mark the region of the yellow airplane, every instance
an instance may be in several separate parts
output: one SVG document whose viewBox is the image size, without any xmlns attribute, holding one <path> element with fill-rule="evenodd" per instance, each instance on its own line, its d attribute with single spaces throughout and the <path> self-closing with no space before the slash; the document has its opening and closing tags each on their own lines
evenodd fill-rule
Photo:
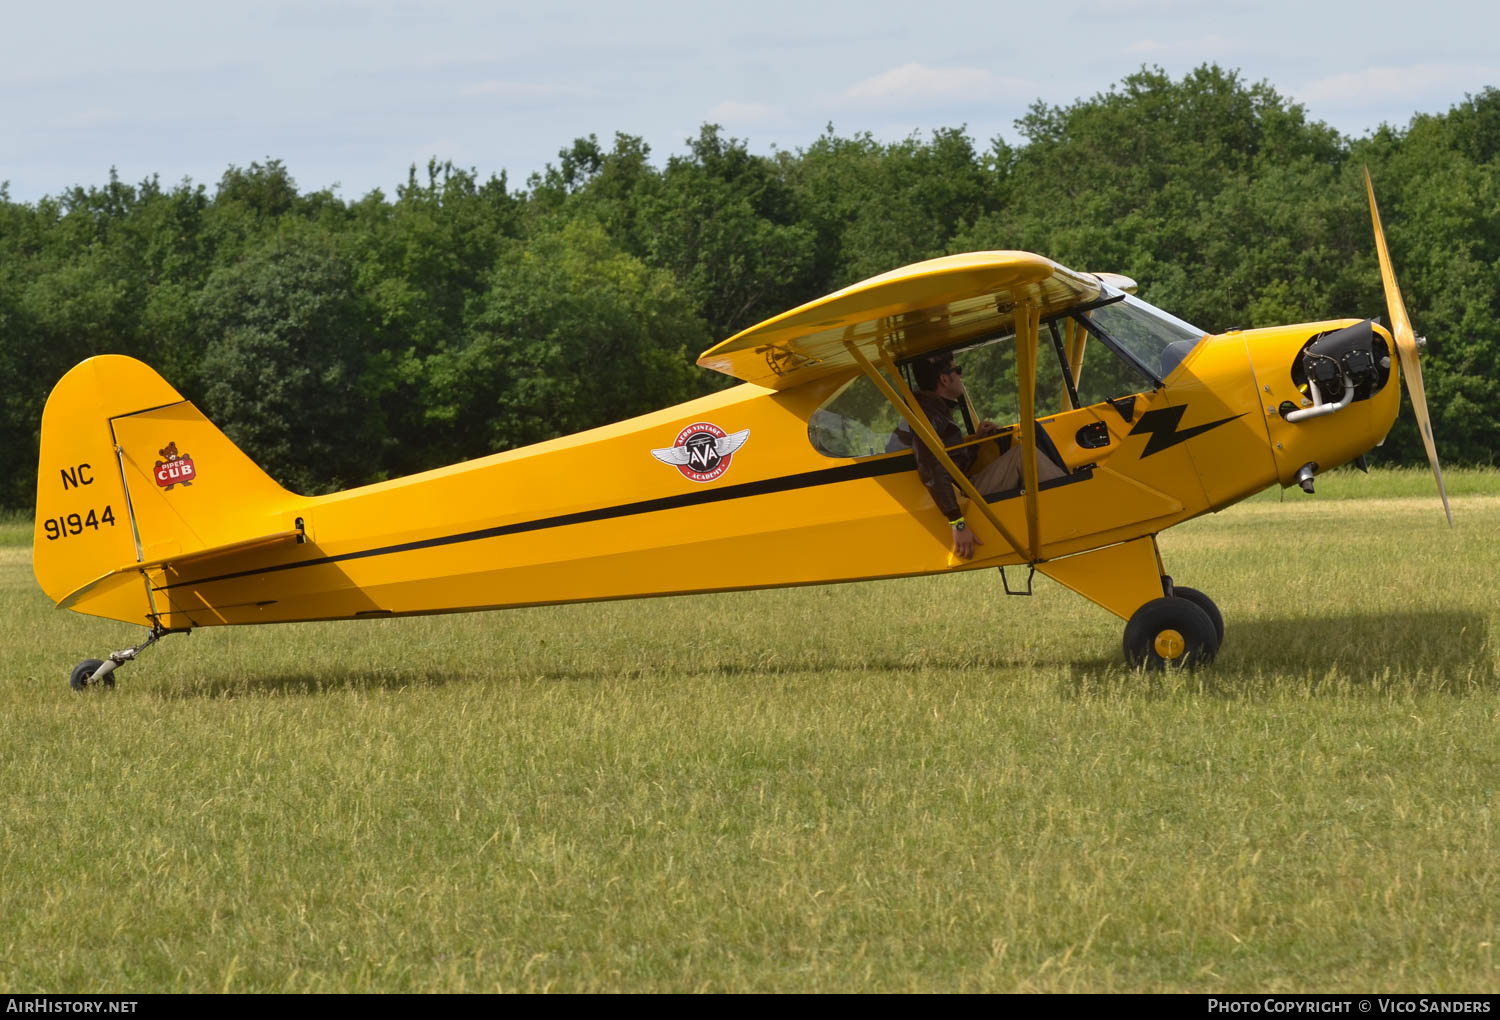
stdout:
<svg viewBox="0 0 1500 1020">
<path fill-rule="evenodd" d="M 1383 439 L 1396 418 L 1403 372 L 1447 509 L 1411 328 L 1393 275 L 1368 174 L 1366 181 L 1392 330 L 1355 318 L 1208 335 L 1139 299 L 1127 277 L 1077 272 L 1033 253 L 996 250 L 937 258 L 864 281 L 756 325 L 703 353 L 697 364 L 742 379 L 742 385 L 635 419 L 420 474 L 320 497 L 294 495 L 267 476 L 195 407 L 145 364 L 123 356 L 96 356 L 71 369 L 53 389 L 43 413 L 34 544 L 36 579 L 59 607 L 151 628 L 143 644 L 78 664 L 71 687 L 113 686 L 113 671 L 165 634 L 218 625 L 383 617 L 864 580 L 1020 565 L 1050 577 L 1124 619 L 1126 661 L 1151 668 L 1211 661 L 1223 638 L 1222 616 L 1207 595 L 1172 582 L 1155 541 L 1164 528 L 1227 506 L 1275 483 L 1312 490 L 1314 475 L 1358 458 Z M 955 357 L 973 394 L 958 406 L 973 433 L 981 417 L 1008 414 L 1016 425 L 945 448 L 912 393 L 912 362 L 935 353 Z M 970 559 L 957 556 L 954 528 L 914 469 L 913 442 L 931 449 L 957 485 L 965 523 L 979 543 Z M 951 454 L 975 443 L 980 463 L 1019 443 L 1020 485 L 1010 491 L 980 493 Z M 1039 450 L 1062 467 L 1063 476 L 1039 483 Z"/>
</svg>

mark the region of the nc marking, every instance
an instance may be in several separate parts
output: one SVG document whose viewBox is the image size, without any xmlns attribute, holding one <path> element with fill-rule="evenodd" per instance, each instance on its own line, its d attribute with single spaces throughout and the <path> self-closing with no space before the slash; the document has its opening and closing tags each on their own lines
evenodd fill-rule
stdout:
<svg viewBox="0 0 1500 1020">
<path fill-rule="evenodd" d="M 95 479 L 86 472 L 91 471 L 91 463 L 81 463 L 73 468 L 64 468 L 60 469 L 63 490 L 66 491 L 72 487 L 91 485 Z"/>
</svg>

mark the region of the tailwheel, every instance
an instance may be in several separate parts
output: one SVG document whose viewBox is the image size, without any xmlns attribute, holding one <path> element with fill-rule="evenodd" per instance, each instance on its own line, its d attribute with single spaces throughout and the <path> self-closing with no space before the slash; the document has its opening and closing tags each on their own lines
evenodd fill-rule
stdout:
<svg viewBox="0 0 1500 1020">
<path fill-rule="evenodd" d="M 1124 631 L 1124 649 L 1127 662 L 1133 667 L 1160 670 L 1169 666 L 1190 668 L 1211 663 L 1219 647 L 1219 638 L 1213 621 L 1201 606 L 1185 597 L 1167 597 L 1152 600 L 1139 608 L 1130 618 Z"/>
<path fill-rule="evenodd" d="M 170 630 L 155 624 L 146 640 L 137 646 L 113 652 L 104 660 L 87 659 L 77 665 L 70 674 L 69 685 L 74 692 L 81 692 L 100 687 L 112 689 L 115 685 L 114 672 L 123 664 L 134 659 L 144 650 L 154 644 L 162 637 L 170 633 L 188 633 L 186 629 Z"/>
</svg>

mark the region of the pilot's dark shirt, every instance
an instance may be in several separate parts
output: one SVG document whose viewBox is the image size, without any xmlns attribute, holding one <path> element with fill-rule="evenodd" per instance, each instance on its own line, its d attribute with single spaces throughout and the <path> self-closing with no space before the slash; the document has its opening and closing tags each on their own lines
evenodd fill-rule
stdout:
<svg viewBox="0 0 1500 1020">
<path fill-rule="evenodd" d="M 936 505 L 950 521 L 960 516 L 953 481 L 939 459 L 918 439 L 912 444 L 919 476 L 930 492 Z M 930 391 L 916 391 L 915 397 L 944 447 L 950 447 L 969 438 L 952 417 L 957 403 L 945 399 Z M 978 444 L 948 451 L 955 465 L 966 474 L 970 471 L 978 452 Z"/>
</svg>

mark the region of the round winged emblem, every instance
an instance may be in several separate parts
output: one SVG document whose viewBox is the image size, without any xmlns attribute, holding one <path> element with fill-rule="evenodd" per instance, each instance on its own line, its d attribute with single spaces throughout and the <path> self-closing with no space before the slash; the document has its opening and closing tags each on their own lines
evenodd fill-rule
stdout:
<svg viewBox="0 0 1500 1020">
<path fill-rule="evenodd" d="M 712 423 L 699 422 L 687 426 L 680 431 L 672 447 L 651 450 L 651 455 L 660 461 L 676 467 L 684 476 L 696 482 L 709 482 L 721 476 L 728 470 L 734 453 L 744 445 L 750 434 L 749 428 L 729 435 Z"/>
</svg>

